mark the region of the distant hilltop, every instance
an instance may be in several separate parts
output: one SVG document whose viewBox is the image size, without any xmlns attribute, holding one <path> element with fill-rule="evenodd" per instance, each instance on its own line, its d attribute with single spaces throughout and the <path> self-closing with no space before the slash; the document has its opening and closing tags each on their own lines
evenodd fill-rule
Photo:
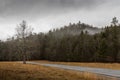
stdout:
<svg viewBox="0 0 120 80">
<path fill-rule="evenodd" d="M 54 29 L 49 31 L 49 33 L 53 34 L 53 35 L 57 36 L 61 37 L 59 36 L 72 35 L 77 35 L 81 34 L 82 30 L 85 34 L 85 32 L 88 34 L 93 35 L 97 33 L 100 33 L 102 30 L 102 28 L 93 27 L 93 26 L 83 23 L 79 22 L 78 23 L 74 24 L 76 23 L 72 24 L 71 23 L 67 26 L 62 27 L 59 29 Z"/>
</svg>

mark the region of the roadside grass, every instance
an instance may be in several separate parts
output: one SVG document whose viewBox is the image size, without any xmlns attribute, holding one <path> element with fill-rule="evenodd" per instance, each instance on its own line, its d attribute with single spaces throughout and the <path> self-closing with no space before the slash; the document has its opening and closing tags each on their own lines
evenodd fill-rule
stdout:
<svg viewBox="0 0 120 80">
<path fill-rule="evenodd" d="M 85 72 L 81 72 L 66 70 L 56 68 L 46 67 L 38 65 L 25 64 L 14 62 L 0 62 L 0 80 L 108 80 L 106 79 L 101 77 L 96 75 L 96 74 L 89 73 Z"/>
<path fill-rule="evenodd" d="M 74 62 L 58 62 L 44 61 L 32 61 L 35 62 L 45 63 L 56 64 L 61 64 L 75 66 L 80 66 L 85 67 L 98 68 L 103 68 L 116 70 L 120 70 L 120 64 L 118 63 L 88 63 Z"/>
</svg>

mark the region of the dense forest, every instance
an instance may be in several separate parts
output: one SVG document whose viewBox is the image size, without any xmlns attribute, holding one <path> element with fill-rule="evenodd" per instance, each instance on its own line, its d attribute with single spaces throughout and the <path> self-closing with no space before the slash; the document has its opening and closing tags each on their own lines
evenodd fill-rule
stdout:
<svg viewBox="0 0 120 80">
<path fill-rule="evenodd" d="M 50 30 L 48 33 L 32 33 L 32 30 L 29 29 L 30 31 L 29 35 L 23 36 L 25 35 L 22 35 L 23 37 L 20 36 L 19 30 L 21 26 L 28 26 L 24 20 L 19 26 L 18 26 L 16 30 L 19 33 L 15 33 L 18 35 L 16 35 L 11 38 L 9 38 L 5 41 L 0 41 L 0 61 L 16 61 L 25 59 L 28 60 L 42 60 L 61 61 L 67 61 L 86 62 L 120 62 L 120 26 L 116 17 L 114 17 L 112 21 L 110 26 L 105 26 L 104 28 L 100 28 L 94 27 L 90 25 L 83 23 L 80 22 L 72 24 L 71 23 L 67 26 L 62 27 L 62 28 Z"/>
</svg>

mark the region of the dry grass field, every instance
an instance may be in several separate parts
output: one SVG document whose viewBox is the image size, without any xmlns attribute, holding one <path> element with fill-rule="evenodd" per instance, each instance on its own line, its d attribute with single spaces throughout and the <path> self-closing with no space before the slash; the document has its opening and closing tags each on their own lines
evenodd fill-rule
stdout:
<svg viewBox="0 0 120 80">
<path fill-rule="evenodd" d="M 49 67 L 45 67 L 37 65 L 24 64 L 15 62 L 0 62 L 0 80 L 107 80 L 105 79 L 104 79 L 94 74 L 89 73 L 85 72 L 79 72 L 66 70 L 54 68 Z"/>
<path fill-rule="evenodd" d="M 104 68 L 109 69 L 120 70 L 120 64 L 118 63 L 87 63 L 73 62 L 57 62 L 43 61 L 33 61 L 36 62 L 44 63 L 57 64 L 62 64 L 66 65 L 79 66 L 87 67 L 98 68 Z"/>
</svg>

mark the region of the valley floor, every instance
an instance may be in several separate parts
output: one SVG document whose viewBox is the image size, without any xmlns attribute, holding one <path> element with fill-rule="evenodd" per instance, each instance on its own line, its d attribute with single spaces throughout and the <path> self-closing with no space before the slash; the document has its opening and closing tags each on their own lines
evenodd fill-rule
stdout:
<svg viewBox="0 0 120 80">
<path fill-rule="evenodd" d="M 80 72 L 67 70 L 55 68 L 42 66 L 38 65 L 27 64 L 23 64 L 18 62 L 0 62 L 0 80 L 104 80 L 100 78 L 102 77 L 98 77 L 97 75 L 85 72 Z"/>
<path fill-rule="evenodd" d="M 60 69 L 60 68 L 47 67 L 39 65 L 28 64 L 24 64 L 17 62 L 0 62 L 0 80 L 110 80 L 105 77 L 98 75 L 86 72 L 81 72 L 69 70 Z M 53 64 L 53 63 L 57 64 L 55 63 L 70 65 L 77 65 L 81 66 L 81 64 L 84 66 L 89 63 L 72 63 L 68 62 L 70 63 L 62 62 L 55 62 L 41 61 L 37 61 L 35 62 L 45 63 L 49 63 Z M 118 68 L 117 67 L 120 66 L 120 64 L 115 64 L 118 65 L 118 66 L 114 69 L 120 69 Z M 92 62 L 91 65 L 93 64 Z M 91 67 L 93 67 L 92 65 Z M 97 63 L 96 64 L 97 66 Z M 99 64 L 100 66 L 100 63 Z"/>
</svg>

